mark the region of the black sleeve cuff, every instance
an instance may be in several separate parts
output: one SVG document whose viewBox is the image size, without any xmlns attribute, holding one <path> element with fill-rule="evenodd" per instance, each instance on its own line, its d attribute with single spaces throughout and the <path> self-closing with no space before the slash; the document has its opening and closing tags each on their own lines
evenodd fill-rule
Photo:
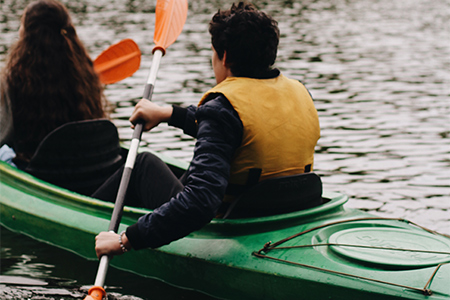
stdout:
<svg viewBox="0 0 450 300">
<path fill-rule="evenodd" d="M 130 226 L 126 229 L 126 235 L 133 249 L 136 250 L 142 249 L 147 247 L 142 243 L 142 240 L 139 234 L 138 225 L 137 223 Z"/>
<path fill-rule="evenodd" d="M 168 122 L 169 125 L 172 126 L 183 129 L 185 125 L 187 113 L 187 108 L 184 108 L 176 105 L 172 105 L 173 109 L 172 115 L 169 121 Z"/>
</svg>

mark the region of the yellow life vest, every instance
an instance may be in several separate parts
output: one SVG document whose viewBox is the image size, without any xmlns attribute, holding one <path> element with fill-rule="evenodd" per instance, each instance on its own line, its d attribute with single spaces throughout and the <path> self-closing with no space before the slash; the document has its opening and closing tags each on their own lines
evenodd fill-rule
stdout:
<svg viewBox="0 0 450 300">
<path fill-rule="evenodd" d="M 287 78 L 281 74 L 277 77 L 269 79 L 257 79 L 238 77 L 229 77 L 206 93 L 199 102 L 200 106 L 207 100 L 209 95 L 219 93 L 224 95 L 229 101 L 238 114 L 243 124 L 243 137 L 241 145 L 237 150 L 232 160 L 229 183 L 233 185 L 245 185 L 249 176 L 249 170 L 256 168 L 261 169 L 260 181 L 275 177 L 304 173 L 307 165 L 307 171 L 312 170 L 315 146 L 320 136 L 320 129 L 317 111 L 310 95 L 306 88 L 300 82 Z"/>
</svg>

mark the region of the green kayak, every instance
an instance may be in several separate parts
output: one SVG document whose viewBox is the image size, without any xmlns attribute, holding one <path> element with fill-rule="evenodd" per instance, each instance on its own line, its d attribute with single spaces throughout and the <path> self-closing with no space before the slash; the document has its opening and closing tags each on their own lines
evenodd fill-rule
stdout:
<svg viewBox="0 0 450 300">
<path fill-rule="evenodd" d="M 346 208 L 347 196 L 338 193 L 324 192 L 323 197 L 328 201 L 320 206 L 300 211 L 268 217 L 223 220 L 216 219 L 202 229 L 159 249 L 148 249 L 123 255 L 111 260 L 111 265 L 140 275 L 158 279 L 179 287 L 196 290 L 223 299 L 401 299 L 450 299 L 450 238 L 427 230 L 405 220 L 380 218 L 358 210 Z M 46 183 L 1 162 L 0 167 L 0 198 L 1 224 L 10 230 L 24 234 L 75 253 L 87 259 L 96 259 L 93 242 L 96 234 L 107 229 L 113 208 L 113 204 L 82 196 Z M 144 209 L 125 207 L 119 230 L 123 230 L 149 211 Z M 172 168 L 182 169 L 186 167 L 174 161 L 168 161 Z"/>
</svg>

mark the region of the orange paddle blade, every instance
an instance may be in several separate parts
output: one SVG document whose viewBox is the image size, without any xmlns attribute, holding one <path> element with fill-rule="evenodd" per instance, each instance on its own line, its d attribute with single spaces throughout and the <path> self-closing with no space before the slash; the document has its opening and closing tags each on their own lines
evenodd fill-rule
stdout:
<svg viewBox="0 0 450 300">
<path fill-rule="evenodd" d="M 156 13 L 156 20 L 154 36 L 154 43 L 157 45 L 153 48 L 153 52 L 160 49 L 165 55 L 165 49 L 175 42 L 175 41 L 181 32 L 187 17 L 188 4 L 187 0 L 157 0 Z"/>
<path fill-rule="evenodd" d="M 94 69 L 99 75 L 101 82 L 105 84 L 109 84 L 117 82 L 130 76 L 133 74 L 139 69 L 141 57 L 141 53 L 137 44 L 132 39 L 125 39 L 111 46 L 100 54 L 94 62 Z"/>
</svg>

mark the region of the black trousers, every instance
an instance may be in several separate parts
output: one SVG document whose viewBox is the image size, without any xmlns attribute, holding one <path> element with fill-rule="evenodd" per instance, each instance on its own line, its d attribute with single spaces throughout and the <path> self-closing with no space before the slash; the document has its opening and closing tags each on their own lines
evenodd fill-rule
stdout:
<svg viewBox="0 0 450 300">
<path fill-rule="evenodd" d="M 181 191 L 184 187 L 180 179 L 178 179 L 164 162 L 154 155 L 148 152 L 144 152 L 137 155 L 127 191 L 125 205 L 138 207 L 142 207 L 150 209 L 154 209 L 169 201 L 174 196 Z M 111 202 L 115 202 L 124 167 L 123 165 L 99 187 L 91 196 L 98 199 Z"/>
</svg>

